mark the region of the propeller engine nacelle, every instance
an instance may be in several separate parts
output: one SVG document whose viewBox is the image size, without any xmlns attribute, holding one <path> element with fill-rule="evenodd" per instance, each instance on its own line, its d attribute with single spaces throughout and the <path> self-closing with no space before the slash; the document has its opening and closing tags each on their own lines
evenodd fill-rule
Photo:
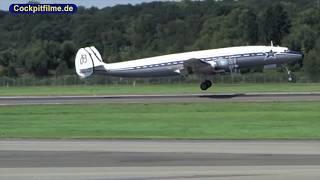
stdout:
<svg viewBox="0 0 320 180">
<path fill-rule="evenodd" d="M 212 68 L 218 71 L 229 71 L 230 69 L 230 68 L 229 64 L 228 59 L 219 59 L 215 61 L 209 61 L 208 63 L 210 64 Z"/>
</svg>

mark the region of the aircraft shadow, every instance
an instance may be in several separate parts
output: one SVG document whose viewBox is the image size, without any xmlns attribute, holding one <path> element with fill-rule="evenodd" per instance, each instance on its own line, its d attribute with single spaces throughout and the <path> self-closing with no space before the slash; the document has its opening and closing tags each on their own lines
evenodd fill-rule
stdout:
<svg viewBox="0 0 320 180">
<path fill-rule="evenodd" d="M 200 95 L 199 98 L 206 98 L 221 99 L 225 99 L 237 97 L 244 96 L 246 95 L 242 93 L 240 94 L 220 94 L 204 95 Z"/>
</svg>

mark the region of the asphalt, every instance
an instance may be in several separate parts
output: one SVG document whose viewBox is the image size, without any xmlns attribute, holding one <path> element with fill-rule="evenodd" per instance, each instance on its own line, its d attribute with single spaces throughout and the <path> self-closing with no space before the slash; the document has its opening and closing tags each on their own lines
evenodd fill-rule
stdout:
<svg viewBox="0 0 320 180">
<path fill-rule="evenodd" d="M 165 180 L 192 179 L 245 180 L 249 179 L 255 180 L 284 179 L 297 180 L 320 179 L 320 141 L 236 141 L 211 141 L 145 140 L 0 140 L 0 180 L 40 179 L 45 180 L 69 179 L 73 180 L 103 180 L 107 179 L 126 180 L 155 180 L 161 179 Z M 157 103 L 180 102 L 256 102 L 279 101 L 320 101 L 320 93 L 316 92 L 306 93 L 254 93 L 232 94 L 146 95 L 123 95 L 101 96 L 38 96 L 0 97 L 0 105 L 65 104 L 123 103 Z"/>
<path fill-rule="evenodd" d="M 228 93 L 206 94 L 187 94 L 165 95 L 103 95 L 81 96 L 4 96 L 0 97 L 0 105 L 21 105 L 44 104 L 84 104 L 107 103 L 159 103 L 182 102 L 255 102 L 278 101 L 320 101 L 320 92 L 295 92 L 290 93 Z"/>
<path fill-rule="evenodd" d="M 238 141 L 211 140 L 203 141 L 154 140 L 0 140 L 0 179 L 93 179 L 97 180 L 108 179 L 189 179 L 258 179 L 320 179 L 320 141 L 248 141 L 244 140 Z"/>
</svg>

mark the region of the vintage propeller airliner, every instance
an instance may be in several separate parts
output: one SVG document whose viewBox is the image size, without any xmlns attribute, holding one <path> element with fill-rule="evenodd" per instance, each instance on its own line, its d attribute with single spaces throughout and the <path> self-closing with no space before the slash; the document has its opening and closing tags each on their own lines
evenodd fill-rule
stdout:
<svg viewBox="0 0 320 180">
<path fill-rule="evenodd" d="M 109 76 L 126 77 L 150 77 L 173 76 L 182 76 L 195 75 L 199 76 L 202 80 L 200 87 L 202 90 L 206 90 L 212 86 L 212 82 L 206 78 L 221 73 L 229 73 L 244 68 L 262 67 L 262 66 L 270 68 L 280 66 L 278 65 L 284 66 L 288 74 L 288 81 L 290 82 L 294 81 L 294 76 L 285 65 L 299 62 L 304 57 L 302 53 L 290 50 L 286 47 L 277 47 L 272 45 L 270 46 L 244 46 L 205 50 L 182 53 L 172 54 L 146 58 L 123 62 L 107 64 L 103 62 L 102 57 L 95 47 L 88 47 L 79 49 L 76 55 L 75 62 L 76 72 L 82 79 L 97 73 Z"/>
</svg>

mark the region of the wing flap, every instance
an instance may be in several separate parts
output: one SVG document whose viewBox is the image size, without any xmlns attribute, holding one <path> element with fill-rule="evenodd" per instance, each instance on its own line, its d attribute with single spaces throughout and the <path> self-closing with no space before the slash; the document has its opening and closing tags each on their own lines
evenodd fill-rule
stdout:
<svg viewBox="0 0 320 180">
<path fill-rule="evenodd" d="M 200 59 L 189 59 L 191 60 L 184 61 L 183 67 L 184 65 L 183 71 L 182 69 L 183 74 L 189 75 L 196 74 L 205 74 L 212 73 L 214 72 L 214 68 L 207 62 Z"/>
</svg>

